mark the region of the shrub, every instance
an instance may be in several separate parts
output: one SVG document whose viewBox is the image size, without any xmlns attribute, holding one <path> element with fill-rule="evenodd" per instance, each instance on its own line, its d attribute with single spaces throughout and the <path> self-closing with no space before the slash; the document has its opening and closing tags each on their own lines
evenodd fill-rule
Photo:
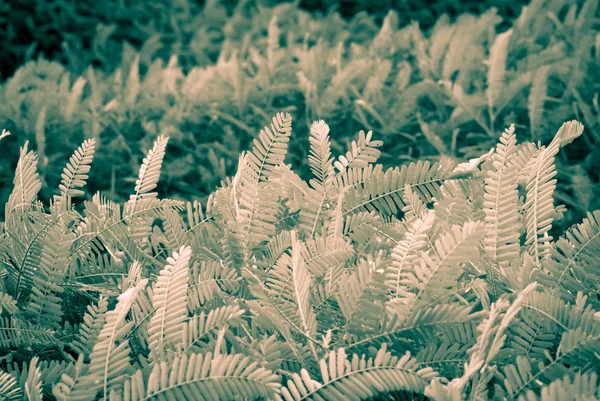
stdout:
<svg viewBox="0 0 600 401">
<path fill-rule="evenodd" d="M 461 165 L 443 156 L 436 164 L 423 161 L 385 170 L 377 161 L 382 143 L 362 131 L 346 153 L 334 158 L 327 124 L 321 120 L 310 125 L 308 165 L 313 178 L 303 181 L 285 161 L 291 135 L 292 116 L 280 112 L 259 134 L 250 151 L 241 155 L 237 173 L 211 194 L 206 204 L 157 198 L 156 191 L 169 137 L 159 136 L 143 160 L 132 195 L 121 205 L 98 193 L 81 205 L 72 200 L 81 195 L 97 149 L 95 139 L 85 140 L 64 168 L 61 183 L 47 210 L 36 197 L 42 185 L 38 171 L 38 156 L 23 145 L 4 222 L 0 226 L 0 261 L 4 270 L 1 291 L 2 395 L 10 399 L 53 397 L 59 400 L 128 399 L 190 399 L 359 400 L 386 395 L 393 399 L 465 399 L 576 400 L 599 397 L 597 350 L 600 345 L 599 297 L 600 212 L 593 212 L 555 241 L 547 234 L 565 209 L 554 205 L 556 158 L 560 148 L 582 135 L 583 126 L 574 120 L 564 124 L 548 146 L 517 142 L 514 125 L 506 130 L 492 151 Z"/>
<path fill-rule="evenodd" d="M 113 69 L 121 43 L 125 41 L 137 47 L 147 43 L 156 49 L 165 47 L 182 56 L 191 52 L 202 61 L 215 55 L 215 49 L 206 48 L 206 54 L 200 54 L 198 46 L 200 41 L 208 43 L 225 35 L 226 17 L 234 12 L 237 7 L 278 5 L 281 1 L 275 0 L 243 1 L 185 0 L 148 2 L 140 0 L 118 1 L 114 0 L 94 1 L 11 0 L 0 4 L 0 58 L 4 61 L 0 67 L 0 80 L 9 77 L 24 63 L 41 55 L 67 65 L 76 71 L 90 63 Z M 416 19 L 423 28 L 430 28 L 442 14 L 458 15 L 469 12 L 481 13 L 493 6 L 498 8 L 501 15 L 509 19 L 516 16 L 526 1 L 487 0 L 483 1 L 459 1 L 437 0 L 428 7 L 423 7 L 420 1 L 413 0 L 400 2 L 355 0 L 351 1 L 325 0 L 297 2 L 303 10 L 327 12 L 335 8 L 348 20 L 357 14 L 363 19 L 365 10 L 380 23 L 388 10 L 393 9 L 399 13 L 401 26 L 407 25 Z"/>
<path fill-rule="evenodd" d="M 594 167 L 599 138 L 597 105 L 599 58 L 596 11 L 598 2 L 590 0 L 580 7 L 565 1 L 533 1 L 507 31 L 495 33 L 502 21 L 493 9 L 478 17 L 464 15 L 454 23 L 442 17 L 428 34 L 415 24 L 398 30 L 398 15 L 391 12 L 379 30 L 372 18 L 362 16 L 345 23 L 338 15 L 312 16 L 288 3 L 274 8 L 238 7 L 231 17 L 216 18 L 199 34 L 190 54 L 164 62 L 151 40 L 138 53 L 126 44 L 120 66 L 115 71 L 91 68 L 79 77 L 60 65 L 42 60 L 26 64 L 0 88 L 0 126 L 14 132 L 7 140 L 20 145 L 28 138 L 40 154 L 40 172 L 45 178 L 44 195 L 50 197 L 62 177 L 46 165 L 65 158 L 85 139 L 94 138 L 99 145 L 98 166 L 89 184 L 92 190 L 110 191 L 112 200 L 127 199 L 126 187 L 116 184 L 131 176 L 143 157 L 138 149 L 147 148 L 160 134 L 171 136 L 171 151 L 165 160 L 163 195 L 179 199 L 205 199 L 221 180 L 235 172 L 238 152 L 247 147 L 266 118 L 286 106 L 302 131 L 315 119 L 327 119 L 332 129 L 332 148 L 339 152 L 350 143 L 350 134 L 367 128 L 386 140 L 380 160 L 385 167 L 426 158 L 433 162 L 444 156 L 466 161 L 491 148 L 500 135 L 499 128 L 513 121 L 526 139 L 548 142 L 552 128 L 571 118 L 585 121 L 584 140 L 560 156 L 559 199 L 570 206 L 568 223 L 583 216 L 587 210 L 598 207 L 598 175 Z M 292 139 L 290 161 L 303 179 L 309 174 L 303 163 L 308 145 L 304 139 Z M 0 179 L 8 179 L 17 162 L 10 155 L 0 163 Z M 224 30 L 224 35 L 211 36 L 213 24 Z"/>
</svg>

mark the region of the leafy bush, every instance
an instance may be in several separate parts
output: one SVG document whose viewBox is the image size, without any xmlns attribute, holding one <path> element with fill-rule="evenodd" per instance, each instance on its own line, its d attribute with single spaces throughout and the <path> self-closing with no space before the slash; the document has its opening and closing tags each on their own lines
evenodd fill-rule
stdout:
<svg viewBox="0 0 600 401">
<path fill-rule="evenodd" d="M 432 164 L 425 160 L 386 170 L 377 161 L 382 143 L 362 131 L 346 153 L 334 159 L 328 125 L 320 119 L 310 126 L 308 165 L 313 177 L 303 181 L 285 161 L 291 136 L 292 116 L 280 112 L 259 134 L 250 151 L 241 155 L 237 173 L 212 193 L 206 205 L 158 198 L 156 191 L 169 137 L 159 136 L 141 164 L 133 193 L 123 205 L 98 194 L 81 205 L 72 201 L 82 194 L 96 151 L 96 140 L 85 140 L 63 169 L 62 181 L 47 211 L 37 198 L 41 185 L 37 155 L 25 144 L 21 151 L 4 223 L 0 224 L 0 261 L 4 270 L 1 291 L 1 394 L 8 399 L 54 397 L 59 400 L 188 399 L 361 400 L 384 395 L 393 399 L 457 400 L 461 399 L 578 400 L 599 397 L 597 349 L 600 345 L 599 292 L 600 211 L 593 212 L 555 241 L 547 233 L 565 211 L 552 202 L 556 187 L 555 161 L 560 148 L 582 135 L 583 126 L 574 120 L 564 124 L 547 147 L 528 142 L 517 145 L 514 125 L 506 130 L 493 150 L 469 162 L 457 164 L 446 156 Z"/>
<path fill-rule="evenodd" d="M 221 180 L 235 172 L 238 153 L 248 146 L 265 119 L 287 106 L 302 131 L 315 119 L 327 119 L 332 129 L 332 148 L 339 152 L 349 144 L 350 134 L 366 128 L 385 139 L 381 161 L 385 167 L 425 158 L 434 162 L 442 155 L 465 161 L 491 148 L 501 133 L 498 128 L 514 121 L 525 139 L 548 141 L 551 130 L 566 120 L 578 118 L 587 123 L 584 138 L 572 151 L 561 154 L 558 198 L 570 206 L 569 223 L 598 205 L 598 174 L 593 162 L 598 156 L 598 92 L 600 54 L 597 29 L 597 1 L 590 0 L 580 7 L 563 0 L 534 0 L 507 31 L 495 33 L 502 21 L 493 9 L 478 17 L 464 15 L 454 23 L 442 17 L 428 34 L 415 24 L 398 30 L 398 15 L 391 11 L 379 29 L 372 18 L 362 16 L 345 23 L 337 13 L 314 17 L 290 4 L 269 8 L 238 7 L 233 15 L 202 22 L 204 29 L 197 32 L 189 54 L 163 62 L 156 44 L 149 39 L 139 53 L 126 44 L 120 66 L 115 71 L 90 68 L 80 77 L 58 64 L 42 60 L 28 63 L 0 88 L 0 126 L 14 132 L 7 140 L 20 145 L 29 139 L 40 154 L 40 172 L 45 177 L 43 195 L 50 197 L 62 177 L 47 166 L 67 157 L 84 139 L 94 138 L 100 146 L 97 169 L 89 184 L 92 191 L 110 191 L 110 199 L 127 199 L 126 187 L 118 184 L 131 175 L 143 156 L 138 149 L 147 148 L 160 134 L 171 136 L 171 151 L 165 160 L 163 195 L 180 199 L 205 199 Z M 292 139 L 290 161 L 304 179 L 309 175 L 303 164 L 308 143 L 303 139 Z M 0 180 L 9 179 L 17 160 L 9 155 L 0 162 Z M 224 34 L 211 35 L 216 25 Z M 7 188 L 0 199 L 9 197 Z"/>
<path fill-rule="evenodd" d="M 13 0 L 0 4 L 0 58 L 4 61 L 0 67 L 0 78 L 10 77 L 20 65 L 41 55 L 77 70 L 91 63 L 112 68 L 118 56 L 120 44 L 125 41 L 139 47 L 146 42 L 155 48 L 168 47 L 170 51 L 183 56 L 190 53 L 200 56 L 200 61 L 215 55 L 214 50 L 201 55 L 198 51 L 198 41 L 218 39 L 226 34 L 226 19 L 237 7 L 278 5 L 279 0 L 235 1 L 195 0 L 157 1 L 129 0 L 125 1 L 105 0 L 101 2 L 87 0 L 71 1 L 37 0 Z M 352 1 L 326 0 L 296 2 L 303 9 L 315 12 L 336 9 L 347 19 L 366 10 L 379 22 L 391 8 L 399 13 L 401 26 L 407 25 L 415 19 L 423 28 L 430 28 L 442 14 L 458 15 L 467 12 L 482 13 L 492 6 L 497 7 L 501 15 L 510 19 L 519 14 L 520 8 L 526 1 L 487 0 L 483 1 L 463 0 L 459 1 L 438 0 L 424 8 L 421 1 L 413 0 L 400 2 L 356 0 Z"/>
</svg>

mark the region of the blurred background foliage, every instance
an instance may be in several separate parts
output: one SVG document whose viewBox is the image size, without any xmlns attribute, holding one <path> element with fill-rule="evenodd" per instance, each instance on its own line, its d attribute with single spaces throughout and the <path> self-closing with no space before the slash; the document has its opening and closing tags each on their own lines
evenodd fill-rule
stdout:
<svg viewBox="0 0 600 401">
<path fill-rule="evenodd" d="M 11 76 L 17 68 L 25 62 L 40 56 L 57 61 L 72 68 L 84 68 L 90 63 L 96 66 L 114 67 L 114 61 L 124 41 L 139 49 L 151 38 L 155 46 L 168 46 L 170 50 L 182 56 L 193 50 L 193 40 L 204 34 L 217 45 L 223 34 L 219 29 L 241 4 L 238 0 L 209 1 L 197 0 L 157 0 L 153 1 L 135 0 L 5 0 L 0 3 L 0 79 Z M 464 13 L 480 14 L 494 6 L 500 16 L 509 20 L 519 15 L 525 0 L 441 0 L 429 1 L 425 7 L 422 0 L 303 0 L 294 2 L 300 10 L 323 14 L 338 12 L 343 19 L 371 17 L 376 24 L 380 24 L 391 9 L 397 11 L 400 26 L 404 26 L 416 20 L 423 29 L 430 29 L 441 15 L 448 15 L 453 18 Z M 217 46 L 193 61 L 200 63 L 213 61 L 220 50 Z M 261 0 L 260 5 L 275 6 L 283 2 L 275 0 Z"/>
<path fill-rule="evenodd" d="M 133 185 L 135 169 L 154 139 L 162 133 L 172 136 L 159 189 L 161 195 L 181 199 L 204 198 L 235 169 L 240 151 L 247 149 L 251 140 L 276 112 L 289 111 L 295 119 L 289 162 L 302 173 L 307 173 L 308 126 L 312 120 L 323 118 L 331 126 L 334 151 L 342 151 L 359 130 L 374 130 L 375 138 L 384 140 L 382 162 L 388 167 L 421 158 L 435 159 L 443 155 L 463 160 L 482 155 L 494 145 L 503 129 L 515 122 L 519 138 L 546 142 L 566 120 L 577 119 L 586 125 L 584 136 L 560 155 L 558 200 L 569 208 L 565 224 L 600 206 L 597 167 L 600 137 L 598 95 L 600 87 L 600 48 L 598 1 L 534 0 L 523 9 L 525 2 L 492 0 L 480 1 L 439 0 L 424 8 L 422 1 L 305 1 L 290 3 L 264 1 L 106 0 L 18 0 L 0 3 L 0 43 L 2 79 L 0 86 L 0 126 L 14 133 L 0 143 L 0 206 L 6 201 L 18 156 L 17 147 L 29 139 L 41 158 L 40 168 L 46 182 L 42 199 L 54 192 L 69 154 L 86 138 L 95 137 L 99 142 L 97 157 L 88 185 L 90 194 L 100 189 L 115 200 L 126 199 Z"/>
</svg>

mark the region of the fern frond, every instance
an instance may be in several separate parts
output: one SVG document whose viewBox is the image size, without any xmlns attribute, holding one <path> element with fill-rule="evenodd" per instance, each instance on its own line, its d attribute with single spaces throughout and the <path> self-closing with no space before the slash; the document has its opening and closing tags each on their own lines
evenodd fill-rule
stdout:
<svg viewBox="0 0 600 401">
<path fill-rule="evenodd" d="M 174 251 L 188 244 L 187 232 L 182 218 L 178 211 L 168 207 L 163 210 L 164 216 L 162 225 L 167 241 L 167 246 L 169 250 Z"/>
<path fill-rule="evenodd" d="M 461 263 L 471 260 L 477 251 L 484 234 L 482 223 L 468 222 L 462 226 L 454 226 L 436 240 L 431 253 L 421 252 L 421 258 L 420 263 L 415 264 L 412 269 L 403 273 L 402 282 L 405 287 L 401 295 L 405 299 L 401 300 L 406 306 L 406 310 L 401 315 L 406 316 L 419 305 L 426 301 L 432 301 L 442 296 L 455 285 L 457 280 L 462 272 Z"/>
<path fill-rule="evenodd" d="M 148 279 L 143 279 L 134 287 L 130 288 L 118 297 L 118 302 L 114 310 L 107 312 L 104 325 L 99 334 L 90 356 L 90 364 L 85 374 L 80 377 L 71 390 L 70 395 L 73 399 L 95 399 L 99 391 L 104 399 L 108 399 L 108 395 L 111 389 L 119 388 L 126 379 L 131 369 L 129 341 L 124 338 L 131 328 L 133 323 L 126 323 L 126 318 L 139 292 L 143 290 L 147 284 Z"/>
<path fill-rule="evenodd" d="M 294 300 L 297 306 L 297 312 L 305 335 L 309 337 L 313 337 L 317 327 L 316 317 L 313 310 L 311 302 L 311 290 L 312 278 L 306 266 L 306 263 L 303 257 L 303 248 L 302 243 L 298 240 L 294 231 L 291 231 L 291 238 L 292 248 L 291 252 L 292 272 L 292 277 Z"/>
<path fill-rule="evenodd" d="M 486 252 L 493 261 L 505 267 L 519 255 L 519 232 L 520 228 L 518 211 L 518 192 L 517 188 L 518 170 L 515 166 L 511 164 L 516 154 L 516 138 L 513 124 L 502 135 L 492 158 L 492 166 L 487 173 L 484 186 L 485 193 L 484 198 L 485 225 L 486 229 L 484 242 Z"/>
<path fill-rule="evenodd" d="M 239 305 L 229 305 L 213 309 L 207 313 L 203 310 L 199 315 L 195 315 L 184 323 L 182 342 L 184 352 L 190 350 L 197 342 L 210 333 L 218 330 L 227 325 L 235 324 L 238 319 L 244 314 L 245 310 L 240 309 Z"/>
<path fill-rule="evenodd" d="M 501 34 L 497 35 L 490 49 L 489 58 L 487 62 L 488 66 L 486 95 L 488 102 L 488 107 L 492 116 L 492 121 L 495 112 L 494 108 L 502 90 L 503 90 L 506 71 L 506 62 L 510 38 L 512 34 L 512 29 L 509 30 Z"/>
<path fill-rule="evenodd" d="M 22 209 L 30 205 L 36 199 L 37 195 L 41 188 L 42 184 L 39 178 L 39 174 L 37 168 L 38 158 L 34 151 L 28 151 L 28 141 L 21 148 L 19 161 L 17 165 L 14 181 L 14 186 L 5 208 L 6 213 L 5 220 L 7 225 L 12 222 L 10 215 L 17 209 Z"/>
<path fill-rule="evenodd" d="M 535 391 L 529 390 L 524 394 L 519 397 L 519 401 L 568 401 L 591 400 L 600 398 L 600 384 L 596 371 L 589 373 L 576 373 L 573 378 L 569 375 L 564 376 L 563 378 L 557 379 L 547 385 L 543 386 L 539 394 Z"/>
<path fill-rule="evenodd" d="M 412 266 L 416 263 L 421 251 L 423 251 L 429 244 L 427 237 L 427 233 L 434 223 L 435 215 L 433 211 L 429 211 L 422 219 L 418 218 L 414 220 L 404 237 L 392 251 L 392 263 L 386 271 L 386 284 L 393 297 L 397 297 L 404 293 L 404 286 L 401 284 L 403 275 L 406 270 L 412 270 Z"/>
<path fill-rule="evenodd" d="M 87 370 L 88 366 L 84 364 L 84 358 L 81 354 L 76 363 L 69 369 L 65 371 L 52 387 L 52 393 L 58 401 L 68 401 L 72 400 L 71 395 L 72 390 L 79 381 L 80 377 L 84 376 Z M 87 396 L 92 397 L 94 392 L 91 392 Z"/>
<path fill-rule="evenodd" d="M 384 306 L 387 293 L 385 285 L 385 277 L 383 273 L 388 265 L 388 261 L 382 261 L 380 258 L 376 259 L 370 258 L 361 260 L 353 274 L 343 277 L 338 284 L 340 291 L 336 291 L 336 299 L 345 318 L 345 331 L 351 335 L 362 336 L 379 332 L 385 318 L 385 310 Z"/>
<path fill-rule="evenodd" d="M 255 139 L 252 151 L 247 153 L 235 178 L 239 183 L 239 208 L 237 215 L 236 233 L 240 238 L 244 261 L 248 258 L 253 250 L 261 243 L 272 237 L 275 232 L 275 224 L 280 206 L 274 196 L 274 189 L 270 184 L 276 182 L 282 171 L 276 167 L 283 163 L 287 150 L 292 120 L 290 114 L 279 113 L 273 118 L 271 128 L 266 127 L 260 132 L 259 139 Z"/>
<path fill-rule="evenodd" d="M 166 148 L 169 138 L 162 135 L 155 140 L 152 150 L 151 148 L 143 161 L 139 171 L 138 178 L 136 181 L 135 194 L 130 197 L 130 209 L 128 214 L 133 214 L 135 211 L 135 202 L 143 198 L 146 199 L 152 199 L 158 195 L 154 192 L 149 192 L 156 188 L 159 179 Z"/>
<path fill-rule="evenodd" d="M 343 267 L 346 261 L 354 255 L 354 250 L 350 244 L 340 237 L 332 237 L 325 235 L 321 235 L 307 240 L 302 248 L 302 256 L 305 262 L 306 267 L 311 274 L 316 277 L 325 275 L 331 277 L 333 272 Z"/>
<path fill-rule="evenodd" d="M 96 343 L 98 335 L 102 328 L 105 321 L 105 317 L 108 307 L 108 300 L 104 297 L 100 296 L 97 305 L 88 305 L 86 314 L 84 315 L 83 322 L 79 328 L 79 332 L 75 340 L 71 342 L 70 347 L 80 354 L 89 355 Z"/>
<path fill-rule="evenodd" d="M 59 187 L 62 196 L 65 200 L 69 197 L 81 196 L 85 193 L 77 188 L 85 186 L 94 156 L 96 140 L 92 138 L 85 141 L 83 143 L 74 153 L 70 158 L 69 162 L 63 170 L 62 179 L 61 183 Z"/>
<path fill-rule="evenodd" d="M 381 395 L 397 391 L 422 394 L 428 380 L 432 379 L 435 375 L 431 368 L 418 368 L 416 360 L 412 358 L 409 353 L 400 358 L 393 356 L 384 346 L 378 350 L 375 358 L 367 358 L 354 354 L 349 362 L 343 347 L 336 351 L 331 351 L 328 357 L 320 360 L 320 369 L 321 381 L 314 380 L 306 369 L 302 369 L 301 374 L 294 373 L 288 382 L 286 387 L 282 387 L 281 394 L 276 396 L 276 400 L 281 401 L 320 400 L 366 400 Z"/>
<path fill-rule="evenodd" d="M 187 317 L 187 297 L 189 273 L 189 263 L 191 256 L 191 247 L 181 247 L 178 252 L 174 252 L 173 257 L 167 258 L 167 264 L 160 274 L 153 292 L 152 303 L 156 310 L 151 320 L 148 333 L 151 352 L 154 359 L 159 359 L 167 349 L 173 348 L 178 349 L 181 343 L 184 330 L 185 321 Z"/>
<path fill-rule="evenodd" d="M 550 257 L 546 259 L 543 265 L 545 271 L 537 273 L 535 278 L 548 288 L 555 289 L 561 289 L 561 293 L 570 300 L 580 291 L 591 292 L 596 291 L 596 285 L 600 280 L 600 273 L 598 261 L 600 257 L 598 250 L 600 250 L 600 211 L 588 214 L 582 223 L 574 226 L 551 247 Z"/>
<path fill-rule="evenodd" d="M 362 168 L 377 161 L 381 153 L 377 148 L 381 146 L 382 142 L 378 140 L 372 140 L 372 131 L 370 131 L 365 135 L 364 131 L 359 132 L 358 142 L 352 140 L 351 149 L 347 151 L 346 155 L 339 156 L 339 160 L 334 163 L 339 173 L 343 173 L 350 168 Z"/>
<path fill-rule="evenodd" d="M 19 401 L 23 399 L 22 389 L 21 389 L 13 375 L 5 372 L 0 372 L 0 396 L 2 401 Z"/>
<path fill-rule="evenodd" d="M 31 359 L 29 366 L 27 380 L 24 387 L 25 396 L 27 397 L 28 401 L 42 401 L 43 399 L 42 389 L 41 374 L 39 367 L 37 365 L 39 358 L 35 357 Z"/>
<path fill-rule="evenodd" d="M 240 287 L 241 278 L 235 269 L 229 268 L 223 265 L 219 262 L 214 262 L 202 262 L 199 264 L 194 263 L 191 268 L 191 279 L 188 288 L 188 308 L 191 312 L 202 307 L 208 302 L 216 298 L 221 298 L 228 293 L 235 293 Z"/>
<path fill-rule="evenodd" d="M 13 297 L 6 293 L 2 292 L 0 292 L 0 316 L 5 310 L 7 314 L 12 315 L 16 314 L 18 310 L 17 302 Z"/>
<path fill-rule="evenodd" d="M 35 269 L 37 273 L 33 275 L 31 293 L 25 315 L 36 325 L 47 326 L 54 329 L 59 329 L 63 314 L 61 309 L 63 286 L 69 264 L 68 256 L 75 235 L 62 224 L 50 229 L 44 242 L 39 264 Z"/>
<path fill-rule="evenodd" d="M 547 95 L 549 74 L 550 70 L 550 66 L 542 66 L 535 72 L 533 79 L 528 100 L 530 132 L 532 138 L 536 139 L 540 129 L 543 117 L 544 105 Z"/>
<path fill-rule="evenodd" d="M 21 321 L 16 318 L 0 318 L 0 346 L 7 348 L 37 347 L 44 346 L 58 342 L 55 336 L 56 332 L 50 329 L 43 327 L 35 326 L 31 324 Z"/>
<path fill-rule="evenodd" d="M 556 175 L 554 160 L 563 141 L 569 142 L 582 133 L 584 127 L 574 120 L 563 124 L 550 145 L 546 148 L 542 149 L 532 165 L 527 177 L 527 192 L 526 201 L 524 206 L 526 219 L 527 233 L 525 244 L 534 261 L 538 264 L 550 254 L 551 238 L 548 233 L 551 228 L 555 211 L 553 203 L 553 193 L 556 186 L 556 179 L 552 178 Z"/>
<path fill-rule="evenodd" d="M 319 120 L 312 123 L 309 136 L 310 148 L 308 159 L 311 170 L 313 174 L 317 179 L 320 184 L 326 186 L 334 176 L 333 158 L 331 155 L 331 146 L 329 138 L 329 127 L 323 120 Z"/>
<path fill-rule="evenodd" d="M 156 399 L 166 399 L 179 401 L 198 400 L 207 398 L 225 400 L 234 399 L 241 395 L 246 400 L 272 399 L 280 388 L 279 377 L 242 354 L 228 355 L 208 353 L 204 354 L 194 354 L 177 356 L 170 362 L 163 362 L 155 364 L 149 376 L 147 384 L 142 371 L 137 371 L 123 386 L 124 398 L 133 401 Z"/>
<path fill-rule="evenodd" d="M 425 203 L 429 202 L 438 192 L 441 185 L 451 170 L 446 166 L 436 163 L 432 165 L 427 161 L 419 162 L 388 170 L 384 173 L 380 170 L 375 170 L 364 182 L 351 186 L 344 195 L 342 208 L 343 216 L 360 211 L 375 211 L 385 216 L 395 215 L 405 206 L 402 196 L 407 183 L 413 191 L 418 194 Z"/>
</svg>

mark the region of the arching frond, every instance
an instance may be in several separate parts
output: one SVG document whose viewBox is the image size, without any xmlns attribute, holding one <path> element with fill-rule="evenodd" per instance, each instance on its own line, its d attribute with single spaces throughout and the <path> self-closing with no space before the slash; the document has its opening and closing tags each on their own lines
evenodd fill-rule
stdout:
<svg viewBox="0 0 600 401">
<path fill-rule="evenodd" d="M 571 141 L 583 132 L 583 126 L 575 121 L 564 123 L 549 146 L 539 151 L 539 155 L 531 166 L 531 169 L 527 175 L 527 193 L 525 205 L 525 212 L 527 229 L 526 246 L 534 261 L 538 264 L 550 254 L 551 238 L 548 233 L 552 225 L 554 212 L 553 193 L 556 186 L 554 159 L 561 145 Z"/>
<path fill-rule="evenodd" d="M 421 252 L 429 245 L 427 234 L 428 230 L 432 227 L 435 217 L 434 211 L 430 211 L 422 219 L 416 218 L 410 226 L 404 237 L 392 251 L 392 263 L 388 268 L 386 272 L 386 284 L 393 297 L 403 296 L 404 292 L 403 275 L 408 271 L 413 270 L 413 265 L 417 262 Z"/>
<path fill-rule="evenodd" d="M 21 148 L 19 161 L 16 169 L 14 181 L 14 187 L 12 192 L 5 207 L 6 214 L 5 218 L 6 224 L 12 224 L 10 214 L 17 211 L 17 215 L 21 215 L 20 211 L 29 206 L 36 198 L 42 186 L 37 169 L 38 157 L 33 151 L 28 151 L 28 141 Z"/>
<path fill-rule="evenodd" d="M 127 323 L 126 318 L 139 292 L 143 290 L 147 284 L 147 279 L 143 279 L 136 286 L 130 288 L 118 297 L 118 302 L 114 310 L 107 312 L 104 325 L 98 336 L 90 357 L 90 362 L 86 371 L 72 387 L 70 393 L 71 399 L 95 399 L 99 392 L 106 400 L 111 389 L 119 388 L 125 381 L 131 369 L 129 341 L 123 338 L 132 327 L 132 323 Z"/>
<path fill-rule="evenodd" d="M 138 370 L 123 386 L 123 396 L 132 401 L 158 399 L 167 399 L 185 401 L 196 399 L 204 399 L 206 395 L 212 399 L 234 399 L 238 396 L 243 395 L 244 400 L 272 399 L 280 388 L 279 377 L 266 368 L 259 366 L 248 357 L 240 354 L 230 355 L 208 353 L 204 354 L 194 354 L 175 357 L 170 363 L 164 362 L 155 364 L 146 384 L 142 370 Z"/>
<path fill-rule="evenodd" d="M 500 141 L 492 158 L 492 166 L 488 171 L 484 186 L 485 193 L 484 197 L 485 225 L 486 230 L 484 242 L 486 252 L 493 261 L 505 267 L 518 256 L 520 247 L 519 238 L 520 226 L 518 212 L 518 198 L 517 181 L 518 169 L 512 163 L 516 153 L 516 138 L 513 125 L 502 134 Z"/>
<path fill-rule="evenodd" d="M 506 63 L 508 50 L 508 46 L 512 33 L 512 29 L 497 35 L 490 49 L 489 59 L 487 60 L 488 66 L 486 95 L 490 111 L 493 115 L 496 102 L 502 91 L 504 84 L 504 80 L 506 72 Z"/>
<path fill-rule="evenodd" d="M 152 317 L 148 331 L 149 339 L 148 339 L 153 358 L 160 358 L 167 349 L 173 348 L 178 349 L 181 344 L 187 312 L 187 297 L 189 273 L 189 263 L 191 256 L 191 247 L 181 247 L 178 252 L 174 252 L 173 257 L 167 258 L 167 265 L 161 271 L 153 291 L 152 303 L 156 311 Z"/>
<path fill-rule="evenodd" d="M 64 290 L 63 286 L 69 263 L 68 259 L 70 248 L 76 236 L 62 224 L 53 226 L 48 232 L 43 247 L 40 260 L 32 279 L 32 287 L 26 314 L 29 320 L 35 324 L 57 329 L 61 326 L 63 312 L 61 308 L 61 295 Z"/>
<path fill-rule="evenodd" d="M 383 347 L 378 350 L 376 358 L 367 358 L 354 354 L 349 361 L 343 348 L 336 351 L 331 351 L 327 358 L 320 360 L 320 381 L 313 379 L 309 373 L 304 369 L 298 374 L 293 374 L 287 385 L 281 389 L 281 395 L 277 395 L 276 399 L 280 401 L 321 400 L 366 400 L 376 396 L 398 391 L 421 394 L 425 388 L 427 381 L 436 376 L 431 368 L 419 368 L 415 360 L 407 353 L 401 358 L 394 356 Z"/>
<path fill-rule="evenodd" d="M 372 140 L 372 131 L 369 131 L 366 135 L 363 130 L 359 132 L 358 142 L 352 141 L 350 150 L 348 150 L 345 156 L 341 155 L 338 160 L 334 164 L 339 173 L 344 173 L 349 168 L 361 168 L 365 167 L 369 164 L 376 162 L 381 153 L 377 148 L 381 146 L 383 142 L 376 140 Z"/>
<path fill-rule="evenodd" d="M 11 374 L 4 372 L 0 372 L 0 395 L 3 401 L 15 401 L 23 399 L 23 395 L 22 390 L 15 379 Z"/>
<path fill-rule="evenodd" d="M 83 322 L 79 328 L 79 332 L 75 340 L 70 343 L 71 347 L 80 354 L 88 355 L 91 354 L 93 348 L 96 343 L 99 333 L 102 328 L 105 321 L 105 317 L 108 307 L 108 303 L 106 298 L 101 296 L 97 304 L 98 305 L 88 305 L 87 309 L 88 311 L 84 316 Z"/>
<path fill-rule="evenodd" d="M 92 138 L 85 141 L 83 143 L 74 153 L 70 158 L 69 162 L 63 170 L 62 179 L 61 183 L 59 187 L 62 196 L 66 202 L 67 197 L 71 197 L 80 196 L 84 194 L 79 188 L 83 187 L 88 177 L 95 151 L 95 139 Z"/>
<path fill-rule="evenodd" d="M 572 227 L 566 234 L 553 244 L 550 250 L 550 256 L 543 263 L 544 270 L 536 273 L 535 278 L 548 288 L 558 290 L 567 299 L 573 299 L 578 291 L 591 292 L 597 291 L 597 284 L 600 280 L 599 262 L 600 258 L 600 210 L 587 215 L 583 222 Z"/>
<path fill-rule="evenodd" d="M 312 172 L 320 184 L 325 186 L 334 178 L 333 158 L 331 155 L 331 146 L 329 138 L 329 126 L 322 120 L 313 122 L 311 126 L 309 139 L 310 145 L 310 152 L 308 158 L 309 164 Z"/>
<path fill-rule="evenodd" d="M 207 313 L 203 310 L 199 315 L 195 315 L 184 324 L 182 340 L 183 349 L 186 351 L 192 348 L 194 344 L 210 333 L 220 329 L 224 326 L 235 324 L 239 317 L 243 315 L 246 310 L 240 309 L 239 305 L 228 305 L 218 308 L 212 309 Z"/>
<path fill-rule="evenodd" d="M 344 193 L 342 210 L 343 216 L 360 211 L 375 211 L 385 216 L 394 215 L 405 206 L 402 196 L 406 184 L 408 184 L 412 190 L 418 194 L 425 203 L 429 202 L 438 192 L 441 185 L 450 172 L 447 167 L 436 163 L 432 165 L 428 162 L 419 162 L 388 170 L 384 173 L 380 170 L 375 172 L 362 182 L 351 187 Z"/>
<path fill-rule="evenodd" d="M 143 161 L 139 171 L 138 178 L 136 181 L 135 194 L 131 196 L 130 200 L 129 209 L 127 214 L 132 214 L 135 212 L 136 202 L 141 199 L 151 199 L 156 197 L 157 193 L 151 191 L 156 188 L 159 179 L 166 147 L 169 139 L 168 137 L 161 135 L 155 141 L 152 149 L 150 149 Z"/>
<path fill-rule="evenodd" d="M 254 145 L 252 151 L 246 154 L 236 176 L 236 187 L 239 192 L 239 208 L 237 212 L 237 224 L 234 232 L 239 236 L 242 247 L 244 260 L 248 258 L 251 252 L 261 243 L 272 237 L 275 233 L 275 223 L 280 206 L 274 196 L 275 191 L 271 183 L 275 184 L 281 171 L 276 168 L 284 161 L 287 149 L 291 128 L 292 117 L 288 114 L 279 113 L 272 121 L 271 127 L 265 127 L 260 133 L 259 138 L 254 140 Z"/>
</svg>

